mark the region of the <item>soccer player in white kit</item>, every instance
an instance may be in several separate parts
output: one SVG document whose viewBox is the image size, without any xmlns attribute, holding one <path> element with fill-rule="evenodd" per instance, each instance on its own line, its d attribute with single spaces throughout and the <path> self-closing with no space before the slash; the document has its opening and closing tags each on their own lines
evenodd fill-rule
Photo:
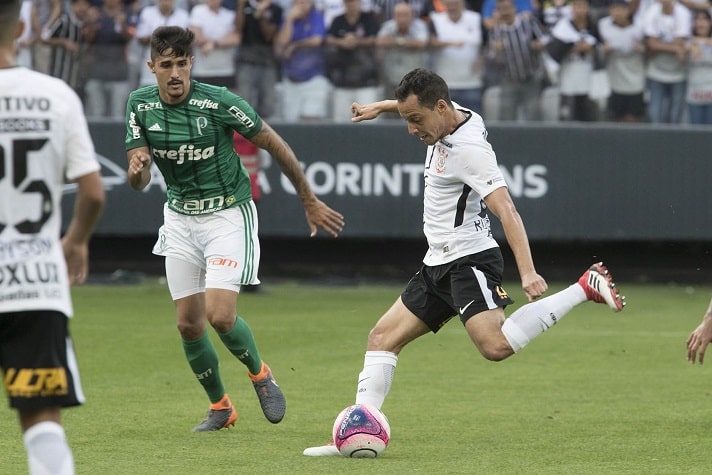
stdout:
<svg viewBox="0 0 712 475">
<path fill-rule="evenodd" d="M 481 354 L 488 360 L 501 361 L 525 347 L 530 341 L 555 324 L 575 306 L 588 300 L 606 304 L 616 311 L 621 311 L 626 302 L 616 289 L 611 276 L 601 262 L 593 264 L 573 285 L 548 297 L 539 299 L 547 289 L 547 282 L 536 272 L 524 226 L 509 194 L 481 117 L 474 112 L 451 102 L 446 82 L 434 72 L 419 68 L 406 73 L 395 92 L 396 99 L 363 105 L 353 104 L 354 122 L 373 119 L 383 112 L 398 112 L 407 123 L 409 133 L 418 137 L 427 145 L 424 174 L 424 231 L 429 245 L 421 268 L 410 281 L 405 290 L 369 333 L 363 369 L 359 375 L 355 403 L 372 405 L 380 409 L 390 389 L 399 353 L 408 343 L 429 332 L 435 333 L 454 316 L 458 315 L 471 339 Z M 502 287 L 503 259 L 499 246 L 492 236 L 488 212 L 501 220 L 507 241 L 514 255 L 524 291 L 530 301 L 505 319 L 504 308 L 513 302 Z M 334 456 L 340 454 L 333 444 L 304 449 L 304 456 Z"/>
<path fill-rule="evenodd" d="M 19 20 L 21 0 L 0 0 L 0 117 L 0 363 L 10 404 L 18 413 L 30 474 L 74 474 L 74 460 L 61 423 L 61 408 L 79 405 L 85 401 L 67 323 L 73 312 L 69 285 L 84 283 L 88 270 L 88 242 L 102 210 L 105 197 L 94 149 L 79 98 L 64 81 L 16 65 L 14 42 L 25 26 Z M 73 216 L 61 241 L 62 191 L 65 180 L 76 182 L 77 191 Z M 19 468 L 3 467 L 7 471 L 17 473 Z"/>
</svg>

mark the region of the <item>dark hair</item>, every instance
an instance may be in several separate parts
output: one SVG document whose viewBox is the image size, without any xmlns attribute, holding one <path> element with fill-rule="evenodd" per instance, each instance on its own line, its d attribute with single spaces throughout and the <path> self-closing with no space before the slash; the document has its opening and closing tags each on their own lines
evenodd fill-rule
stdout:
<svg viewBox="0 0 712 475">
<path fill-rule="evenodd" d="M 451 106 L 451 101 L 447 84 L 439 75 L 429 70 L 422 68 L 417 68 L 407 73 L 401 80 L 395 91 L 395 97 L 399 102 L 403 102 L 412 94 L 416 95 L 419 105 L 432 109 L 440 99 L 444 100 Z"/>
<path fill-rule="evenodd" d="M 162 26 L 155 29 L 152 34 L 150 42 L 150 51 L 152 60 L 167 53 L 171 56 L 177 57 L 188 56 L 193 56 L 193 50 L 194 34 L 190 29 L 174 26 Z"/>
<path fill-rule="evenodd" d="M 19 21 L 19 15 L 21 4 L 21 0 L 0 0 L 0 24 L 1 28 L 0 35 L 3 39 L 9 39 L 14 40 L 14 36 L 16 32 L 14 27 Z M 30 27 L 30 25 L 26 25 L 26 29 Z"/>
</svg>

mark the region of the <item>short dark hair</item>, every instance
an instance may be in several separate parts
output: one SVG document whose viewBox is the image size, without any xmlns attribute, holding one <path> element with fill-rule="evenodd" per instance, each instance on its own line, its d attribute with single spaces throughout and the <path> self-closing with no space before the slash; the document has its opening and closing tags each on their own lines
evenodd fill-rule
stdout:
<svg viewBox="0 0 712 475">
<path fill-rule="evenodd" d="M 193 56 L 193 44 L 195 36 L 193 32 L 189 29 L 175 26 L 162 26 L 155 29 L 152 34 L 150 42 L 150 47 L 151 59 L 153 60 L 157 57 L 168 53 L 172 56 L 176 57 L 189 56 Z"/>
<path fill-rule="evenodd" d="M 407 73 L 401 80 L 395 91 L 395 97 L 400 102 L 404 102 L 410 95 L 415 94 L 420 105 L 431 109 L 435 107 L 437 101 L 441 99 L 446 101 L 448 105 L 452 106 L 448 87 L 444 79 L 432 71 L 422 68 L 417 68 Z"/>
<path fill-rule="evenodd" d="M 21 0 L 0 0 L 0 37 L 5 41 L 14 41 L 14 36 L 16 32 L 15 26 L 19 20 L 19 14 L 21 6 Z M 30 27 L 30 25 L 26 25 L 26 29 Z"/>
</svg>

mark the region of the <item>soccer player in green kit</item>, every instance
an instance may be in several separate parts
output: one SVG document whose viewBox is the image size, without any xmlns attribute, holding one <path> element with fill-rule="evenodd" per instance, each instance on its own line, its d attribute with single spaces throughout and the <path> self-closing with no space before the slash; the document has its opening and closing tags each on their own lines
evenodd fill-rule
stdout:
<svg viewBox="0 0 712 475">
<path fill-rule="evenodd" d="M 167 184 L 167 201 L 164 206 L 164 220 L 153 253 L 165 257 L 166 274 L 170 292 L 176 306 L 178 328 L 190 367 L 210 399 L 210 408 L 205 419 L 192 430 L 199 432 L 220 430 L 235 423 L 237 413 L 227 394 L 219 373 L 218 357 L 206 330 L 208 321 L 223 343 L 247 368 L 266 418 L 273 423 L 281 422 L 286 409 L 285 399 L 268 366 L 263 362 L 250 329 L 244 319 L 235 315 L 240 285 L 257 284 L 260 253 L 256 208 L 252 200 L 249 176 L 233 148 L 233 130 L 270 153 L 293 185 L 303 205 L 312 237 L 319 227 L 335 238 L 344 226 L 343 216 L 326 205 L 314 195 L 292 149 L 254 110 L 245 100 L 223 88 L 190 80 L 194 34 L 188 29 L 168 26 L 156 28 L 151 37 L 151 60 L 146 63 L 156 77 L 157 84 L 134 90 L 128 100 L 126 116 L 127 134 L 128 181 L 135 190 L 143 190 L 151 180 L 150 163 L 155 162 Z"/>
</svg>

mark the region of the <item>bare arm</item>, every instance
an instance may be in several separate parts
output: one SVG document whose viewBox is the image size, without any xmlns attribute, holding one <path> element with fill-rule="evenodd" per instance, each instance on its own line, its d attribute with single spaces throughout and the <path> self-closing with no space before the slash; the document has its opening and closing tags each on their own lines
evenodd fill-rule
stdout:
<svg viewBox="0 0 712 475">
<path fill-rule="evenodd" d="M 295 154 L 287 142 L 272 129 L 267 123 L 263 122 L 262 129 L 250 140 L 257 146 L 268 151 L 278 163 L 282 171 L 294 187 L 304 207 L 307 221 L 310 229 L 310 236 L 315 236 L 319 227 L 321 228 L 333 237 L 337 237 L 344 227 L 344 220 L 341 214 L 330 208 L 315 196 L 304 174 Z"/>
<path fill-rule="evenodd" d="M 351 120 L 353 122 L 357 122 L 374 119 L 384 112 L 398 112 L 397 105 L 397 101 L 393 99 L 390 99 L 362 105 L 354 102 L 351 107 L 353 116 Z"/>
<path fill-rule="evenodd" d="M 712 299 L 701 322 L 698 326 L 689 336 L 687 340 L 688 360 L 693 365 L 698 358 L 699 363 L 703 365 L 705 352 L 707 347 L 712 340 Z"/>
<path fill-rule="evenodd" d="M 484 198 L 485 204 L 500 220 L 508 243 L 514 255 L 520 277 L 522 281 L 522 287 L 529 300 L 532 301 L 541 296 L 548 288 L 546 281 L 536 271 L 531 254 L 528 238 L 521 218 L 510 196 L 506 187 L 501 187 L 491 193 Z"/>
<path fill-rule="evenodd" d="M 88 276 L 88 268 L 89 240 L 102 213 L 105 200 L 105 193 L 101 177 L 98 171 L 77 178 L 78 192 L 75 201 L 73 215 L 66 232 L 62 238 L 62 246 L 65 257 L 70 284 L 83 284 Z"/>
<path fill-rule="evenodd" d="M 149 147 L 145 146 L 129 150 L 127 153 L 127 157 L 129 165 L 128 168 L 127 175 L 130 186 L 135 190 L 142 190 L 150 183 L 151 177 L 150 168 L 151 160 Z"/>
</svg>

